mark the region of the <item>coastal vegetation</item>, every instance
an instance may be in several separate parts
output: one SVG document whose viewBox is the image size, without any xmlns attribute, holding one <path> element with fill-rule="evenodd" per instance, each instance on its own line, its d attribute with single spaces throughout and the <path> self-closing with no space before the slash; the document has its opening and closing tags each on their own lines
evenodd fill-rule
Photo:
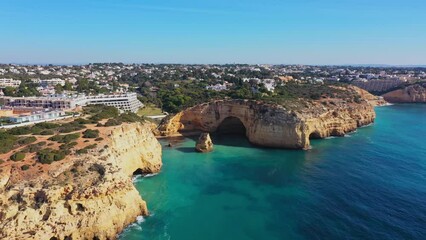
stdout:
<svg viewBox="0 0 426 240">
<path fill-rule="evenodd" d="M 88 151 L 97 147 L 96 143 L 105 140 L 101 135 L 101 128 L 106 127 L 117 126 L 124 123 L 145 122 L 145 118 L 134 113 L 128 112 L 120 113 L 117 108 L 109 106 L 99 105 L 91 105 L 83 108 L 83 113 L 81 117 L 70 121 L 38 123 L 32 126 L 28 126 L 18 127 L 7 130 L 0 130 L 0 154 L 7 154 L 4 160 L 19 161 L 29 157 L 36 159 L 38 163 L 49 164 L 64 159 L 67 155 L 74 154 L 83 154 L 88 153 Z M 75 149 L 78 144 L 81 149 Z M 83 142 L 80 146 L 78 142 Z M 16 152 L 10 153 L 15 150 Z"/>
<path fill-rule="evenodd" d="M 347 84 L 328 83 L 324 84 L 316 84 L 298 83 L 294 82 L 285 84 L 276 85 L 274 93 L 269 91 L 261 84 L 254 82 L 244 82 L 240 80 L 235 80 L 233 88 L 223 91 L 214 91 L 205 89 L 206 83 L 197 83 L 183 82 L 179 84 L 179 87 L 169 84 L 161 84 L 160 90 L 157 95 L 155 101 L 161 105 L 162 109 L 170 113 L 176 113 L 192 106 L 215 99 L 239 99 L 260 100 L 269 103 L 274 103 L 286 106 L 294 106 L 294 103 L 299 103 L 317 100 L 324 98 L 336 98 L 345 99 L 351 102 L 358 96 L 358 94 L 343 87 L 347 86 Z"/>
</svg>

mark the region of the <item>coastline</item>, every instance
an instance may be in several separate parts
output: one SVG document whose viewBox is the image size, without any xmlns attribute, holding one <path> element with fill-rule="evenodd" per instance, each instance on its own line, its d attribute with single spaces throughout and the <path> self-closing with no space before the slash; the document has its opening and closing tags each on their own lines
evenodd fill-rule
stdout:
<svg viewBox="0 0 426 240">
<path fill-rule="evenodd" d="M 71 156 L 61 162 L 43 166 L 51 168 L 44 179 L 40 177 L 20 180 L 14 178 L 22 174 L 17 174 L 17 169 L 13 168 L 9 171 L 1 174 L 10 174 L 5 188 L 0 188 L 2 208 L 0 212 L 0 238 L 11 239 L 113 239 L 129 225 L 135 222 L 138 216 L 149 214 L 146 204 L 132 182 L 132 177 L 135 172 L 156 173 L 160 171 L 162 163 L 161 158 L 161 146 L 152 133 L 148 124 L 132 123 L 104 129 L 104 142 L 87 154 L 76 156 Z"/>
</svg>

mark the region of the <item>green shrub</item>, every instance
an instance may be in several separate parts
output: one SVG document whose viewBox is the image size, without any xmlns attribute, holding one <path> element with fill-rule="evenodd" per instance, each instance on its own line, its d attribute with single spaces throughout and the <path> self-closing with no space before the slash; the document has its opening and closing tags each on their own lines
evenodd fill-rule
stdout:
<svg viewBox="0 0 426 240">
<path fill-rule="evenodd" d="M 62 126 L 58 128 L 58 131 L 61 133 L 68 133 L 81 130 L 85 128 L 86 128 L 85 125 L 80 124 L 76 122 L 70 122 L 72 123 L 67 123 L 62 125 Z"/>
<path fill-rule="evenodd" d="M 24 149 L 31 153 L 39 151 L 41 148 L 41 146 L 37 144 L 33 144 L 29 145 Z"/>
<path fill-rule="evenodd" d="M 30 143 L 32 143 L 38 140 L 37 139 L 37 138 L 32 136 L 30 137 L 21 138 L 17 140 L 17 144 L 21 146 L 26 145 Z"/>
<path fill-rule="evenodd" d="M 68 152 L 57 150 L 55 150 L 47 148 L 47 149 L 40 150 L 37 154 L 37 157 L 39 161 L 43 164 L 50 164 L 54 161 L 58 161 L 64 159 L 67 154 L 66 153 Z"/>
<path fill-rule="evenodd" d="M 84 131 L 83 134 L 83 138 L 98 138 L 99 136 L 99 130 L 94 130 L 88 129 Z"/>
<path fill-rule="evenodd" d="M 136 114 L 132 112 L 127 112 L 120 114 L 120 115 L 117 119 L 122 122 L 130 122 L 128 123 L 135 122 L 143 122 L 144 120 L 144 118 L 139 116 Z"/>
<path fill-rule="evenodd" d="M 24 159 L 25 157 L 25 153 L 19 152 L 17 152 L 10 156 L 10 159 L 13 161 L 20 161 Z"/>
<path fill-rule="evenodd" d="M 40 128 L 43 129 L 54 129 L 59 127 L 60 125 L 55 123 L 43 122 L 44 123 L 39 123 L 35 124 L 35 126 Z"/>
<path fill-rule="evenodd" d="M 80 133 L 72 133 L 74 134 L 60 135 L 56 135 L 49 138 L 48 140 L 55 141 L 59 143 L 68 143 L 78 139 L 80 137 Z"/>
<path fill-rule="evenodd" d="M 38 127 L 35 127 L 35 126 L 31 128 L 31 133 L 34 135 L 39 135 L 41 131 L 42 132 L 44 130 Z"/>
<path fill-rule="evenodd" d="M 91 105 L 84 108 L 84 113 L 87 114 L 91 115 L 90 120 L 94 121 L 98 121 L 104 119 L 117 117 L 119 114 L 119 110 L 116 108 L 111 106 L 99 105 Z"/>
<path fill-rule="evenodd" d="M 75 152 L 80 155 L 81 154 L 87 154 L 88 152 L 88 150 L 84 148 L 85 149 L 80 149 Z"/>
<path fill-rule="evenodd" d="M 94 140 L 96 141 L 103 141 L 105 139 L 101 137 L 99 137 Z"/>
<path fill-rule="evenodd" d="M 94 144 L 87 146 L 83 149 L 87 149 L 87 150 L 96 148 L 97 146 L 97 144 Z"/>
<path fill-rule="evenodd" d="M 14 148 L 17 137 L 7 132 L 1 131 L 0 132 L 0 153 L 6 153 L 10 151 Z"/>
<path fill-rule="evenodd" d="M 78 124 L 90 124 L 93 122 L 91 121 L 86 119 L 80 118 L 78 118 L 73 121 L 74 122 Z"/>
<path fill-rule="evenodd" d="M 4 160 L 0 160 L 0 164 L 3 164 L 5 161 Z"/>
<path fill-rule="evenodd" d="M 77 145 L 77 142 L 70 142 L 72 143 L 63 144 L 58 147 L 63 150 L 67 150 L 71 149 Z"/>
<path fill-rule="evenodd" d="M 50 130 L 44 130 L 39 133 L 41 135 L 54 135 L 54 131 L 49 129 Z"/>
<path fill-rule="evenodd" d="M 21 165 L 21 170 L 25 171 L 29 169 L 31 167 L 28 165 L 23 165 L 22 167 Z"/>
<path fill-rule="evenodd" d="M 359 97 L 358 95 L 354 97 L 354 102 L 357 103 L 361 103 L 362 102 L 360 96 Z"/>
<path fill-rule="evenodd" d="M 13 128 L 7 131 L 11 134 L 14 135 L 26 135 L 32 133 L 31 128 L 29 127 L 17 127 Z"/>
<path fill-rule="evenodd" d="M 113 126 L 117 126 L 122 124 L 122 122 L 116 119 L 108 119 L 108 121 L 103 125 L 106 127 Z"/>
</svg>

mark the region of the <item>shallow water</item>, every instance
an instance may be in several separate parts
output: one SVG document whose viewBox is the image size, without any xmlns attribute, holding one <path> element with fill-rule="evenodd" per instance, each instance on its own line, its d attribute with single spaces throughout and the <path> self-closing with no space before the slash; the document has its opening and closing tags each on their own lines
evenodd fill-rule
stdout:
<svg viewBox="0 0 426 240">
<path fill-rule="evenodd" d="M 127 228 L 119 238 L 123 240 L 144 239 L 339 239 L 426 239 L 426 105 L 411 104 L 377 108 L 377 119 L 374 125 L 362 128 L 348 137 L 312 141 L 313 148 L 308 151 L 300 151 L 256 148 L 251 146 L 244 137 L 231 136 L 214 138 L 215 147 L 214 152 L 206 154 L 194 153 L 194 140 L 186 139 L 173 148 L 164 147 L 163 154 L 164 165 L 161 173 L 153 177 L 136 179 L 135 184 L 151 211 L 151 215 Z"/>
</svg>

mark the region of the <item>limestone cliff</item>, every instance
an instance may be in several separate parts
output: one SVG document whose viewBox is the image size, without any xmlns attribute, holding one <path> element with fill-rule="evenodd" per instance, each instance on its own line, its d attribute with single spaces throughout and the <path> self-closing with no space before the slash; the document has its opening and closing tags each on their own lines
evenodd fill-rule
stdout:
<svg viewBox="0 0 426 240">
<path fill-rule="evenodd" d="M 383 106 L 389 104 L 382 98 L 384 97 L 374 95 L 363 89 L 359 88 L 355 86 L 350 86 L 350 88 L 351 88 L 358 93 L 361 98 L 365 100 L 369 103 L 374 106 Z"/>
<path fill-rule="evenodd" d="M 383 95 L 384 99 L 389 102 L 394 103 L 426 103 L 426 83 L 420 83 L 412 85 L 411 85 L 404 88 L 389 92 Z"/>
<path fill-rule="evenodd" d="M 221 132 L 238 131 L 246 135 L 250 142 L 257 145 L 271 147 L 297 149 L 307 149 L 310 145 L 310 138 L 324 138 L 330 136 L 342 136 L 347 133 L 356 130 L 356 128 L 374 122 L 375 114 L 373 106 L 365 100 L 361 99 L 357 102 L 350 102 L 340 99 L 326 99 L 324 100 L 307 102 L 304 108 L 296 110 L 290 110 L 281 105 L 275 104 L 269 104 L 257 101 L 245 100 L 220 100 L 198 105 L 188 109 L 170 118 L 159 126 L 159 130 L 163 136 L 174 135 L 178 132 L 183 133 L 190 132 L 196 130 L 207 132 Z"/>
<path fill-rule="evenodd" d="M 113 239 L 129 224 L 135 221 L 137 216 L 149 214 L 146 205 L 133 185 L 131 178 L 134 171 L 138 171 L 147 173 L 158 172 L 161 167 L 161 147 L 148 126 L 138 123 L 133 123 L 111 128 L 106 134 L 104 142 L 98 147 L 87 154 L 74 156 L 66 161 L 55 162 L 49 166 L 46 177 L 38 177 L 22 180 L 14 180 L 17 170 L 12 166 L 0 173 L 0 239 Z"/>
</svg>

